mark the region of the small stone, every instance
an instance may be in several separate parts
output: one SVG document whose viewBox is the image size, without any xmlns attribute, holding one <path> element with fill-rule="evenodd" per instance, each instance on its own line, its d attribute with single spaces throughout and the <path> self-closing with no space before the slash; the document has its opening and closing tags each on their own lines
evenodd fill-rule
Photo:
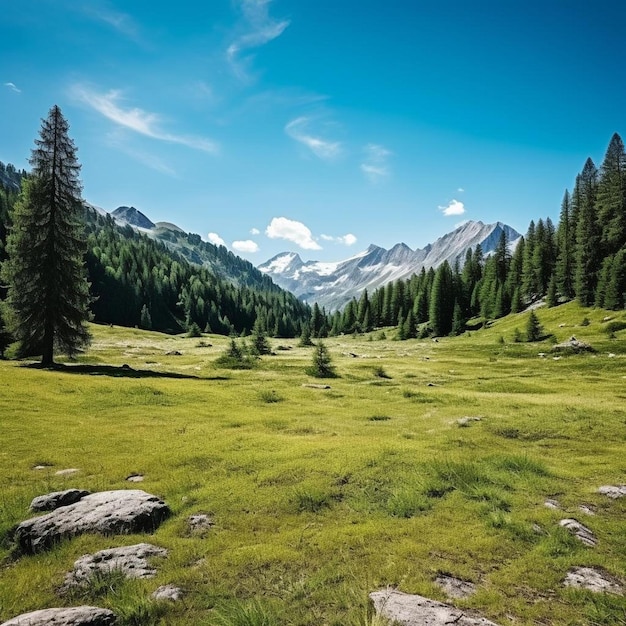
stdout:
<svg viewBox="0 0 626 626">
<path fill-rule="evenodd" d="M 152 598 L 156 600 L 178 601 L 182 598 L 183 594 L 182 589 L 173 585 L 163 585 L 156 589 L 151 595 Z"/>
<path fill-rule="evenodd" d="M 191 531 L 196 532 L 202 532 L 211 529 L 214 525 L 213 520 L 206 514 L 197 514 L 191 515 L 188 519 L 188 523 Z"/>
<path fill-rule="evenodd" d="M 626 485 L 621 485 L 617 486 L 601 486 L 598 490 L 599 493 L 607 496 L 610 498 L 615 499 L 620 498 L 626 496 Z"/>
<path fill-rule="evenodd" d="M 301 386 L 303 387 L 315 389 L 331 389 L 331 385 L 321 384 L 306 383 Z"/>
<path fill-rule="evenodd" d="M 76 468 L 70 468 L 66 469 L 55 471 L 55 475 L 60 476 L 67 476 L 75 474 L 79 472 L 80 470 Z"/>
<path fill-rule="evenodd" d="M 80 606 L 78 607 L 45 609 L 23 614 L 3 623 L 1 626 L 111 626 L 115 624 L 116 620 L 115 614 L 110 610 L 89 606 Z"/>
<path fill-rule="evenodd" d="M 460 579 L 447 575 L 441 574 L 434 580 L 444 591 L 450 598 L 458 598 L 456 599 L 466 598 L 475 593 L 476 589 L 476 585 L 474 583 Z"/>
<path fill-rule="evenodd" d="M 559 522 L 561 526 L 567 529 L 571 532 L 584 544 L 591 547 L 597 546 L 597 539 L 591 530 L 583 525 L 575 519 L 564 519 Z"/>
<path fill-rule="evenodd" d="M 136 483 L 145 481 L 144 480 L 144 475 L 142 474 L 132 474 L 126 477 L 126 481 Z"/>
<path fill-rule="evenodd" d="M 467 426 L 472 422 L 477 422 L 482 420 L 482 418 L 481 417 L 473 416 L 466 416 L 456 420 L 457 424 L 460 426 Z"/>
<path fill-rule="evenodd" d="M 44 495 L 36 497 L 31 501 L 30 509 L 34 511 L 51 511 L 61 507 L 71 505 L 90 494 L 88 490 L 69 489 L 64 491 L 54 492 Z"/>
<path fill-rule="evenodd" d="M 581 512 L 587 515 L 594 516 L 595 516 L 595 512 L 592 507 L 583 504 L 578 507 Z"/>
<path fill-rule="evenodd" d="M 39 471 L 48 469 L 52 466 L 50 465 L 41 465 L 41 464 L 33 467 L 32 469 L 35 470 Z"/>
<path fill-rule="evenodd" d="M 166 352 L 166 355 L 171 356 L 180 356 L 183 354 L 179 351 L 177 350 L 174 350 Z"/>
<path fill-rule="evenodd" d="M 568 571 L 563 584 L 567 587 L 582 588 L 598 593 L 611 593 L 619 595 L 623 595 L 623 587 L 618 581 L 598 569 L 585 567 L 574 567 Z"/>
<path fill-rule="evenodd" d="M 561 509 L 561 507 L 557 500 L 552 499 L 548 499 L 544 502 L 544 506 L 551 509 Z"/>
</svg>

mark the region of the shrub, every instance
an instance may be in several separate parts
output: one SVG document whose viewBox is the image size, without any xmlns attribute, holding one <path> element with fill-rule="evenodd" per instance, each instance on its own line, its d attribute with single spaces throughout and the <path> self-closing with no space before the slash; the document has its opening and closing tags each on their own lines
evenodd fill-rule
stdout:
<svg viewBox="0 0 626 626">
<path fill-rule="evenodd" d="M 283 400 L 283 399 L 276 391 L 272 390 L 262 390 L 259 395 L 261 400 L 266 403 L 277 403 Z"/>
<path fill-rule="evenodd" d="M 203 336 L 202 335 L 201 329 L 199 328 L 198 324 L 194 322 L 189 326 L 187 334 L 187 337 L 191 338 L 195 338 Z"/>
<path fill-rule="evenodd" d="M 215 363 L 219 366 L 231 369 L 249 369 L 253 367 L 253 362 L 237 344 L 234 338 L 231 338 L 230 344 L 223 354 L 216 359 Z"/>
<path fill-rule="evenodd" d="M 373 373 L 375 377 L 386 379 L 391 379 L 391 375 L 390 377 L 385 371 L 382 365 L 378 365 L 373 368 Z"/>
</svg>

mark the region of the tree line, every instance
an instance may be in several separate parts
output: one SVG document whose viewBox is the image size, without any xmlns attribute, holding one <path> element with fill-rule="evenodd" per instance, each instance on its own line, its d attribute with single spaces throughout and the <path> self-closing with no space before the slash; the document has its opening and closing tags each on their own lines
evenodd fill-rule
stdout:
<svg viewBox="0 0 626 626">
<path fill-rule="evenodd" d="M 594 306 L 615 310 L 624 309 L 626 302 L 626 154 L 621 136 L 613 134 L 599 170 L 589 157 L 577 177 L 572 191 L 566 190 L 562 201 L 559 222 L 556 228 L 550 218 L 531 221 L 525 236 L 521 237 L 512 251 L 503 231 L 494 253 L 485 258 L 481 246 L 468 250 L 463 260 L 457 259 L 452 265 L 446 261 L 436 269 L 423 269 L 408 279 L 388 283 L 369 294 L 365 291 L 327 319 L 323 311 L 316 318 L 314 306 L 311 333 L 316 336 L 369 331 L 377 327 L 398 326 L 396 338 L 405 339 L 421 336 L 459 334 L 469 327 L 478 327 L 487 320 L 521 311 L 544 297 L 548 306 L 576 299 L 584 306 Z"/>
</svg>

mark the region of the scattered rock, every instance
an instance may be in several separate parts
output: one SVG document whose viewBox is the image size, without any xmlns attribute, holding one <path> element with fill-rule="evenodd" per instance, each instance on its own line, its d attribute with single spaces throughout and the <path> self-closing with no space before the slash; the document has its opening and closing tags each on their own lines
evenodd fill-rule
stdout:
<svg viewBox="0 0 626 626">
<path fill-rule="evenodd" d="M 116 617 L 114 613 L 109 610 L 90 606 L 80 606 L 78 607 L 45 609 L 23 614 L 3 623 L 1 626 L 108 626 L 113 625 L 116 621 Z"/>
<path fill-rule="evenodd" d="M 167 351 L 166 354 L 168 356 L 180 356 L 183 354 L 179 351 L 177 350 Z"/>
<path fill-rule="evenodd" d="M 616 354 L 614 353 L 609 353 L 608 356 L 608 358 L 615 358 L 616 356 Z"/>
<path fill-rule="evenodd" d="M 60 476 L 66 476 L 75 474 L 79 472 L 80 470 L 76 468 L 70 468 L 66 469 L 55 471 L 55 475 Z"/>
<path fill-rule="evenodd" d="M 605 322 L 611 321 L 614 318 L 611 316 L 605 316 L 602 321 Z"/>
<path fill-rule="evenodd" d="M 559 502 L 553 499 L 548 499 L 544 502 L 544 506 L 551 509 L 561 509 Z"/>
<path fill-rule="evenodd" d="M 189 516 L 188 521 L 189 527 L 192 532 L 203 532 L 211 529 L 214 525 L 213 520 L 206 514 L 196 514 Z"/>
<path fill-rule="evenodd" d="M 36 497 L 31 501 L 30 509 L 34 511 L 51 511 L 61 507 L 73 504 L 91 493 L 87 490 L 71 489 L 62 491 L 54 492 Z"/>
<path fill-rule="evenodd" d="M 39 471 L 48 469 L 52 467 L 52 464 L 50 463 L 43 463 L 45 464 L 40 464 L 33 466 L 32 470 L 37 470 Z"/>
<path fill-rule="evenodd" d="M 583 505 L 579 505 L 578 509 L 583 513 L 587 515 L 594 516 L 596 515 L 595 511 L 591 506 L 582 504 Z"/>
<path fill-rule="evenodd" d="M 13 536 L 20 552 L 30 554 L 48 549 L 59 540 L 89 532 L 108 534 L 126 534 L 138 532 L 153 532 L 170 513 L 168 505 L 155 496 L 140 490 L 116 490 L 90 494 L 73 504 L 59 508 L 45 515 L 24 521 L 15 530 Z"/>
<path fill-rule="evenodd" d="M 546 353 L 544 352 L 539 352 L 537 357 L 544 358 L 546 357 Z"/>
<path fill-rule="evenodd" d="M 598 593 L 610 593 L 623 595 L 623 587 L 617 580 L 605 573 L 595 568 L 581 567 L 574 567 L 568 571 L 563 584 L 567 587 L 583 588 Z"/>
<path fill-rule="evenodd" d="M 494 623 L 482 617 L 472 617 L 463 611 L 452 606 L 428 599 L 418 595 L 412 595 L 392 590 L 383 590 L 370 593 L 370 597 L 374 604 L 376 612 L 386 618 L 396 622 L 401 626 L 448 626 L 452 624 L 456 626 L 498 626 Z"/>
<path fill-rule="evenodd" d="M 617 486 L 601 486 L 598 490 L 599 493 L 607 496 L 610 498 L 615 499 L 620 498 L 626 496 L 626 485 L 621 485 Z"/>
<path fill-rule="evenodd" d="M 564 519 L 559 522 L 561 526 L 567 529 L 571 532 L 583 543 L 588 546 L 593 547 L 597 544 L 597 540 L 592 531 L 574 519 Z"/>
<path fill-rule="evenodd" d="M 129 482 L 137 483 L 139 482 L 143 482 L 144 480 L 144 475 L 142 474 L 132 474 L 128 476 L 127 476 L 125 480 Z"/>
<path fill-rule="evenodd" d="M 477 422 L 482 420 L 482 418 L 477 416 L 466 416 L 456 420 L 456 423 L 460 426 L 467 426 L 472 422 Z"/>
<path fill-rule="evenodd" d="M 94 575 L 115 572 L 121 572 L 126 578 L 153 578 L 156 574 L 156 569 L 148 563 L 148 557 L 167 557 L 167 550 L 147 543 L 141 543 L 135 545 L 103 550 L 93 554 L 84 555 L 75 562 L 73 571 L 66 575 L 63 587 L 64 591 L 76 587 L 87 586 Z"/>
<path fill-rule="evenodd" d="M 317 389 L 331 389 L 330 385 L 306 383 L 302 385 L 303 387 Z"/>
<path fill-rule="evenodd" d="M 562 328 L 566 326 L 566 324 L 564 323 L 562 323 L 557 326 L 560 328 Z"/>
<path fill-rule="evenodd" d="M 450 598 L 466 598 L 475 593 L 476 587 L 474 583 L 456 578 L 451 576 L 441 574 L 434 580 L 444 591 Z"/>
<path fill-rule="evenodd" d="M 151 595 L 152 598 L 156 600 L 178 601 L 182 598 L 183 594 L 182 589 L 173 585 L 164 585 L 156 589 Z"/>
<path fill-rule="evenodd" d="M 430 387 L 434 387 L 438 386 L 437 384 L 430 382 L 426 384 L 428 385 L 426 386 Z"/>
<path fill-rule="evenodd" d="M 595 349 L 590 345 L 584 342 L 578 340 L 575 336 L 571 336 L 570 339 L 564 342 L 557 344 L 552 347 L 552 352 L 582 353 L 580 352 L 595 352 Z"/>
</svg>

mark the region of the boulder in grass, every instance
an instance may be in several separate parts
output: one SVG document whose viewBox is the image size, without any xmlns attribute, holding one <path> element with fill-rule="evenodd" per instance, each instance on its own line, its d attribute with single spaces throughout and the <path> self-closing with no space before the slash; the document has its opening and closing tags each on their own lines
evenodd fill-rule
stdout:
<svg viewBox="0 0 626 626">
<path fill-rule="evenodd" d="M 76 503 L 84 497 L 91 494 L 88 490 L 69 489 L 62 491 L 54 492 L 36 497 L 31 501 L 30 509 L 37 512 L 54 510 L 60 507 L 67 506 Z"/>
<path fill-rule="evenodd" d="M 449 626 L 453 624 L 457 626 L 497 626 L 497 624 L 481 617 L 475 617 L 468 613 L 452 606 L 417 595 L 408 594 L 388 589 L 371 593 L 370 597 L 378 614 L 402 626 Z"/>
<path fill-rule="evenodd" d="M 617 579 L 596 568 L 582 567 L 575 567 L 568 571 L 563 584 L 567 587 L 582 588 L 598 593 L 610 593 L 618 595 L 623 595 L 624 591 L 623 587 Z"/>
<path fill-rule="evenodd" d="M 92 578 L 97 575 L 104 575 L 118 572 L 127 578 L 153 578 L 156 574 L 156 569 L 149 563 L 148 559 L 154 557 L 167 557 L 167 550 L 147 543 L 141 543 L 134 545 L 104 550 L 91 554 L 87 554 L 75 561 L 73 571 L 66 575 L 63 589 L 67 590 L 76 587 L 87 586 Z"/>
<path fill-rule="evenodd" d="M 88 606 L 80 606 L 78 607 L 45 609 L 23 614 L 3 623 L 1 626 L 113 626 L 116 622 L 116 616 L 112 611 L 96 607 Z"/>
<path fill-rule="evenodd" d="M 591 530 L 576 520 L 574 519 L 563 519 L 558 523 L 563 527 L 570 531 L 575 536 L 584 544 L 590 547 L 596 546 L 597 540 L 595 536 Z"/>
<path fill-rule="evenodd" d="M 567 341 L 557 344 L 552 347 L 552 352 L 557 352 L 567 354 L 575 354 L 587 352 L 597 352 L 591 345 L 579 340 L 575 336 L 571 336 Z"/>
<path fill-rule="evenodd" d="M 59 508 L 45 515 L 27 520 L 18 525 L 12 534 L 20 553 L 31 554 L 48 549 L 60 540 L 85 533 L 118 534 L 127 534 L 141 532 L 153 532 L 170 513 L 170 509 L 164 501 L 141 490 L 117 490 L 94 493 L 86 496 L 73 504 Z"/>
<path fill-rule="evenodd" d="M 607 485 L 605 486 L 601 486 L 598 490 L 598 492 L 609 497 L 609 498 L 616 499 L 626 496 L 626 485 Z"/>
</svg>

